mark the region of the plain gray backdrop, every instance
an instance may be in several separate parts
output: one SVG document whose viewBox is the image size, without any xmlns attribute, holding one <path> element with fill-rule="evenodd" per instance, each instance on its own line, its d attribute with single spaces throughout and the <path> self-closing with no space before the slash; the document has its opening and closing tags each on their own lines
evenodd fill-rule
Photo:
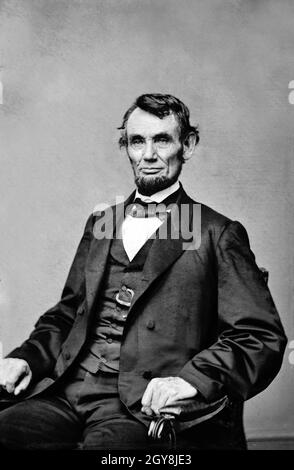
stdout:
<svg viewBox="0 0 294 470">
<path fill-rule="evenodd" d="M 181 180 L 190 195 L 245 225 L 259 265 L 269 269 L 269 285 L 290 341 L 294 338 L 293 311 L 293 147 L 293 128 L 294 106 L 289 103 L 289 83 L 294 77 L 293 1 L 255 0 L 1 0 L 0 5 L 0 77 L 3 87 L 3 102 L 0 106 L 0 209 L 1 231 L 0 256 L 0 302 L 1 312 L 0 337 L 6 354 L 25 339 L 39 316 L 57 302 L 88 215 L 98 202 L 113 202 L 115 195 L 128 195 L 133 188 L 132 173 L 125 155 L 117 149 L 118 127 L 124 112 L 139 94 L 149 92 L 173 93 L 190 107 L 192 123 L 199 124 L 201 139 L 194 156 L 184 167 Z M 246 429 L 248 437 L 294 437 L 294 407 L 293 366 L 289 363 L 289 345 L 281 372 L 267 390 L 246 404 Z"/>
</svg>

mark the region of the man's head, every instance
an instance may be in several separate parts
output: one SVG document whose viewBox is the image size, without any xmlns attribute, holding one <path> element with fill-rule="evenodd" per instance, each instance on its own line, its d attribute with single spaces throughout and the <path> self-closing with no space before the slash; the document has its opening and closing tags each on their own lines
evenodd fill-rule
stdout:
<svg viewBox="0 0 294 470">
<path fill-rule="evenodd" d="M 198 128 L 190 125 L 188 108 L 178 99 L 171 95 L 155 94 L 145 94 L 137 98 L 135 102 L 127 111 L 124 116 L 122 125 L 119 129 L 121 130 L 120 146 L 125 148 L 133 169 L 135 178 L 135 183 L 142 194 L 150 195 L 168 187 L 178 179 L 183 164 L 192 154 L 195 147 L 199 140 Z"/>
</svg>

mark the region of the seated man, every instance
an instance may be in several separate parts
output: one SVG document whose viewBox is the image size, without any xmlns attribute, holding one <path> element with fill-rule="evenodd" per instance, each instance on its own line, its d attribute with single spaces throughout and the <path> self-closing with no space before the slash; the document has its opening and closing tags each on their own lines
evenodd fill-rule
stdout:
<svg viewBox="0 0 294 470">
<path fill-rule="evenodd" d="M 266 388 L 275 377 L 281 366 L 286 339 L 279 317 L 268 289 L 250 248 L 246 231 L 242 225 L 191 199 L 178 181 L 183 163 L 191 157 L 199 139 L 198 129 L 190 125 L 188 107 L 171 95 L 147 94 L 139 97 L 125 114 L 121 128 L 120 147 L 124 148 L 133 170 L 136 189 L 125 202 L 94 213 L 89 217 L 59 302 L 39 318 L 30 337 L 0 362 L 0 386 L 17 402 L 0 412 L 0 442 L 8 448 L 27 449 L 50 449 L 71 448 L 92 449 L 148 449 L 152 444 L 148 437 L 148 425 L 161 408 L 177 400 L 194 397 L 206 404 L 227 396 L 230 404 L 214 418 L 180 433 L 177 439 L 181 447 L 205 449 L 246 449 L 242 418 L 242 403 Z"/>
</svg>

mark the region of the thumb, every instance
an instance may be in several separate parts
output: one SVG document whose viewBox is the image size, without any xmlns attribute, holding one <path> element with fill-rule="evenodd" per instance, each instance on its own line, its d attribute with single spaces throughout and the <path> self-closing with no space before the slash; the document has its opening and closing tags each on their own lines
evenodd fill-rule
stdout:
<svg viewBox="0 0 294 470">
<path fill-rule="evenodd" d="M 25 390 L 28 386 L 31 380 L 32 374 L 30 370 L 27 373 L 27 374 L 20 382 L 15 389 L 14 394 L 17 395 L 22 391 Z"/>
</svg>

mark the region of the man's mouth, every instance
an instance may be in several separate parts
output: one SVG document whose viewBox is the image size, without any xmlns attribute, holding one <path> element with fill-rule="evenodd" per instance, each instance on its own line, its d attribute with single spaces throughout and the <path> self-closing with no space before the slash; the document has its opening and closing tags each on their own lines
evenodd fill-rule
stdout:
<svg viewBox="0 0 294 470">
<path fill-rule="evenodd" d="M 161 171 L 163 169 L 161 168 L 142 168 L 140 171 L 145 174 L 155 174 Z"/>
</svg>

